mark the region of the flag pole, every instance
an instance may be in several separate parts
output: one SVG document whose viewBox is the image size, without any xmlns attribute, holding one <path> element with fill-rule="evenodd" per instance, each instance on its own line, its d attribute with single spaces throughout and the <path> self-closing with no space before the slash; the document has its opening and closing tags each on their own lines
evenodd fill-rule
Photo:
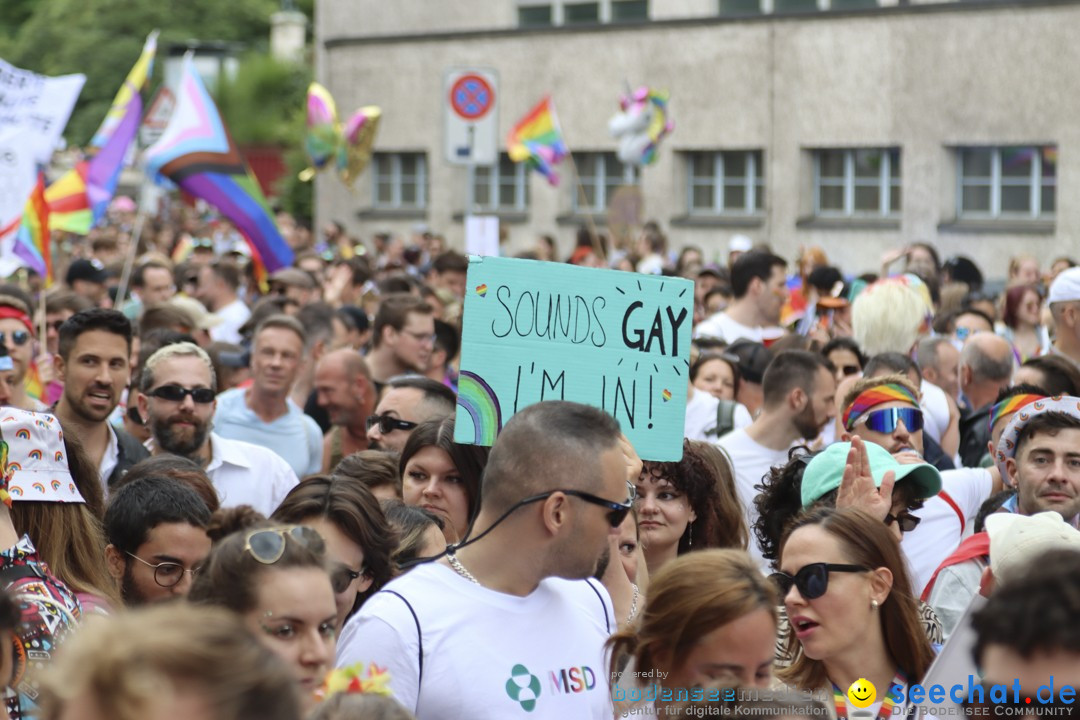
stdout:
<svg viewBox="0 0 1080 720">
<path fill-rule="evenodd" d="M 146 181 L 145 177 L 139 191 L 138 211 L 132 235 L 131 243 L 129 247 L 117 292 L 114 309 L 121 309 L 127 292 L 133 267 L 146 217 L 146 212 L 144 208 Z"/>
<path fill-rule="evenodd" d="M 607 259 L 606 254 L 600 241 L 598 231 L 592 216 L 592 207 L 586 209 L 584 215 L 590 235 L 593 248 L 599 258 L 606 263 Z M 569 148 L 569 143 L 567 143 L 567 155 L 577 190 L 579 199 L 579 207 L 584 207 L 587 203 L 587 197 L 572 153 Z"/>
</svg>

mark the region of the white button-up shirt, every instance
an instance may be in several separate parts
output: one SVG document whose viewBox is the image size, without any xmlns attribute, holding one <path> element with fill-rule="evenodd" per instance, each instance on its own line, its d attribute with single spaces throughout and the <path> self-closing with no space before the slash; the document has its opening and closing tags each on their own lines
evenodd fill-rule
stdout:
<svg viewBox="0 0 1080 720">
<path fill-rule="evenodd" d="M 249 505 L 268 518 L 292 488 L 298 484 L 298 478 L 288 463 L 271 450 L 242 441 L 226 439 L 211 431 L 210 436 L 211 459 L 205 470 L 218 494 L 222 507 Z M 153 451 L 153 437 L 145 444 Z"/>
</svg>

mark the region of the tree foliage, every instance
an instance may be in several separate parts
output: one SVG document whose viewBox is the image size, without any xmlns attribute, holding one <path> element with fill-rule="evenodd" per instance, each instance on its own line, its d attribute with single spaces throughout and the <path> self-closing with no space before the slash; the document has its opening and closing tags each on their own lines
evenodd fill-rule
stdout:
<svg viewBox="0 0 1080 720">
<path fill-rule="evenodd" d="M 152 87 L 160 82 L 165 57 L 170 46 L 191 41 L 237 43 L 250 48 L 267 48 L 271 15 L 280 8 L 279 0 L 184 0 L 180 2 L 147 0 L 0 0 L 0 28 L 17 27 L 10 35 L 0 29 L 0 57 L 20 67 L 49 75 L 84 73 L 88 78 L 64 135 L 70 143 L 85 144 L 101 122 L 116 92 L 139 55 L 146 36 L 154 29 L 160 29 L 159 48 Z"/>
</svg>

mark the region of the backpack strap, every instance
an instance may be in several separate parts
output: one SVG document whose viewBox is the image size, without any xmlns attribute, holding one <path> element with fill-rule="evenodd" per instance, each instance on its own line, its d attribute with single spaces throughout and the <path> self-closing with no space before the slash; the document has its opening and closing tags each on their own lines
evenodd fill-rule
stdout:
<svg viewBox="0 0 1080 720">
<path fill-rule="evenodd" d="M 734 429 L 734 414 L 737 406 L 736 402 L 724 399 L 720 399 L 717 406 L 716 423 L 715 427 L 706 431 L 706 436 L 712 436 L 721 437 Z"/>
<path fill-rule="evenodd" d="M 606 631 L 610 635 L 612 631 L 610 623 L 608 608 L 607 604 L 598 589 L 593 584 L 592 579 L 586 579 L 586 582 L 596 595 L 601 604 L 605 621 Z M 613 616 L 613 610 L 611 614 Z"/>
<path fill-rule="evenodd" d="M 406 598 L 396 591 L 391 589 L 384 588 L 383 591 L 396 596 L 405 604 L 413 618 L 417 632 L 419 650 L 418 655 L 418 666 L 419 670 L 418 674 L 417 693 L 417 697 L 419 697 L 419 691 L 422 680 L 424 660 L 424 654 L 421 628 L 418 617 L 413 607 Z"/>
</svg>

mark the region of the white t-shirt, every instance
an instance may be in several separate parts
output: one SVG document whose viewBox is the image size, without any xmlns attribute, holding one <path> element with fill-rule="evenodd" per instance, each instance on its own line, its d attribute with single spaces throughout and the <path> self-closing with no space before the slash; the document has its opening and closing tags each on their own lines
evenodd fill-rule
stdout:
<svg viewBox="0 0 1080 720">
<path fill-rule="evenodd" d="M 694 388 L 692 397 L 688 400 L 686 408 L 686 418 L 684 428 L 684 437 L 691 440 L 697 440 L 713 442 L 717 440 L 716 436 L 717 414 L 720 400 L 709 393 Z M 733 429 L 744 428 L 752 423 L 752 418 L 747 408 L 742 403 L 737 403 L 732 416 Z"/>
<path fill-rule="evenodd" d="M 707 318 L 698 324 L 693 333 L 693 338 L 706 337 L 714 337 L 725 341 L 730 344 L 741 338 L 762 343 L 767 335 L 766 328 L 760 327 L 748 327 L 734 320 L 725 311 L 720 311 Z M 774 336 L 767 334 L 770 338 Z"/>
<path fill-rule="evenodd" d="M 914 512 L 921 520 L 915 530 L 904 534 L 901 548 L 907 558 L 912 577 L 914 595 L 918 598 L 935 571 L 946 558 L 953 553 L 968 530 L 982 503 L 989 498 L 993 488 L 993 480 L 988 470 L 977 468 L 962 468 L 942 472 L 942 488 L 952 499 L 965 517 L 962 528 L 958 512 L 940 495 L 926 500 L 923 508 Z"/>
<path fill-rule="evenodd" d="M 922 379 L 920 386 L 920 406 L 924 415 L 924 431 L 940 444 L 942 436 L 949 426 L 949 407 L 946 393 L 939 387 Z"/>
<path fill-rule="evenodd" d="M 224 322 L 210 329 L 209 333 L 213 341 L 225 342 L 239 344 L 242 339 L 239 329 L 251 316 L 250 310 L 242 300 L 238 299 L 217 310 L 214 314 Z"/>
<path fill-rule="evenodd" d="M 769 572 L 769 563 L 762 554 L 754 537 L 752 527 L 758 516 L 753 502 L 758 493 L 755 488 L 773 467 L 786 465 L 788 461 L 788 449 L 774 450 L 761 445 L 752 439 L 744 429 L 737 429 L 720 438 L 717 443 L 729 456 L 734 470 L 736 491 L 743 508 L 750 536 L 748 551 L 764 572 Z"/>
<path fill-rule="evenodd" d="M 529 596 L 521 597 L 500 593 L 472 583 L 439 562 L 419 566 L 375 594 L 345 626 L 338 644 L 337 667 L 373 662 L 389 670 L 392 694 L 419 720 L 503 720 L 510 717 L 549 720 L 610 720 L 614 714 L 609 690 L 609 673 L 604 643 L 616 627 L 610 597 L 599 581 L 546 578 Z"/>
<path fill-rule="evenodd" d="M 107 498 L 109 490 L 108 485 L 108 480 L 118 464 L 119 460 L 119 454 L 118 439 L 115 431 L 111 426 L 107 424 L 109 435 L 109 440 L 99 466 L 99 473 L 104 490 Z"/>
</svg>

